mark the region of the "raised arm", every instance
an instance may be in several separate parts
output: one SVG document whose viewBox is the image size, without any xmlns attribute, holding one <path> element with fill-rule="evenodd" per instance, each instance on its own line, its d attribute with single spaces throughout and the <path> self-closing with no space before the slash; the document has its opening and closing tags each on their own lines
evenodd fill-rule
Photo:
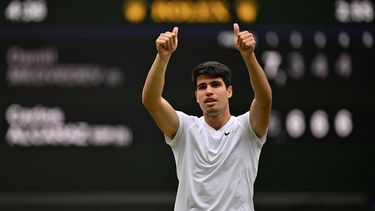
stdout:
<svg viewBox="0 0 375 211">
<path fill-rule="evenodd" d="M 175 110 L 162 96 L 164 86 L 165 78 L 165 74 L 169 60 L 173 52 L 177 49 L 178 41 L 178 28 L 174 27 L 173 31 L 169 32 L 161 33 L 156 42 L 157 55 L 150 69 L 148 74 L 143 88 L 142 97 L 142 102 L 145 107 L 151 115 L 154 120 L 162 132 L 168 137 L 172 139 L 175 135 L 179 126 L 179 119 Z"/>
<path fill-rule="evenodd" d="M 270 117 L 272 102 L 272 91 L 265 74 L 262 68 L 259 64 L 257 60 L 254 52 L 256 44 L 255 40 L 253 36 L 250 32 L 246 31 L 240 31 L 239 25 L 236 22 L 233 26 L 235 43 L 236 47 L 239 51 L 246 65 L 250 79 L 251 85 L 254 92 L 254 98 L 251 103 L 250 110 L 250 123 L 256 134 L 261 137 L 265 134 L 267 129 Z"/>
</svg>

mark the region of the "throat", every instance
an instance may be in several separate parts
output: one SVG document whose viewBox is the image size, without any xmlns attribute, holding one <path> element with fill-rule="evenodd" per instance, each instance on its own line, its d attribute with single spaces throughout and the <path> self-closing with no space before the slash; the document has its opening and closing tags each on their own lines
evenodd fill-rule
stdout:
<svg viewBox="0 0 375 211">
<path fill-rule="evenodd" d="M 216 130 L 218 130 L 224 126 L 230 119 L 231 117 L 230 113 L 229 113 L 225 115 L 213 116 L 211 116 L 205 115 L 204 118 L 205 121 L 208 125 Z"/>
</svg>

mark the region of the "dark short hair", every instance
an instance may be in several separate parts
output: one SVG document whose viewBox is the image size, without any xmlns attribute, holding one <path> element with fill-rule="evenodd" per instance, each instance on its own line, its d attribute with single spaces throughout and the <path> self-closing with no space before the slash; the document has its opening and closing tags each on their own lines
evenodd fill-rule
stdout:
<svg viewBox="0 0 375 211">
<path fill-rule="evenodd" d="M 226 87 L 229 87 L 231 84 L 231 72 L 230 68 L 223 64 L 216 61 L 209 61 L 202 63 L 195 67 L 192 72 L 192 78 L 194 89 L 198 88 L 197 87 L 197 82 L 196 80 L 198 76 L 202 75 L 206 75 L 214 77 L 218 77 L 222 78 L 224 82 Z"/>
</svg>

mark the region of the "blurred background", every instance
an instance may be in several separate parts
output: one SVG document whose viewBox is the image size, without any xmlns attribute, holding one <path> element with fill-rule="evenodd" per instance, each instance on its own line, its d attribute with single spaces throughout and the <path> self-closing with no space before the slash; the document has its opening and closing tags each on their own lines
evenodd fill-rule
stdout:
<svg viewBox="0 0 375 211">
<path fill-rule="evenodd" d="M 232 22 L 238 22 L 242 30 L 250 30 L 257 39 L 256 55 L 267 75 L 273 89 L 273 110 L 266 143 L 261 155 L 255 189 L 254 203 L 257 211 L 286 210 L 375 211 L 375 91 L 374 2 L 369 0 L 321 0 L 309 1 L 287 0 L 282 1 L 262 0 L 183 0 L 177 1 L 155 0 L 0 0 L 0 210 L 123 210 L 132 211 L 155 210 L 172 210 L 178 182 L 173 155 L 153 121 L 141 104 L 141 90 L 148 71 L 156 55 L 155 40 L 160 33 L 179 25 L 179 45 L 169 64 L 164 95 L 176 109 L 194 115 L 202 115 L 199 106 L 195 103 L 190 73 L 197 64 L 211 59 L 227 64 L 233 71 L 234 96 L 231 100 L 232 115 L 245 113 L 253 96 L 244 63 L 233 45 Z"/>
</svg>

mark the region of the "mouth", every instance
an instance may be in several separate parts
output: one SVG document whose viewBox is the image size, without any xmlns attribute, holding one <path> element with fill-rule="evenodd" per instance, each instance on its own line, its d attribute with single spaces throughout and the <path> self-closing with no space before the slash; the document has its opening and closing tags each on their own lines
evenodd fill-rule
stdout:
<svg viewBox="0 0 375 211">
<path fill-rule="evenodd" d="M 208 98 L 204 100 L 204 103 L 207 104 L 212 104 L 216 102 L 217 102 L 217 100 L 213 98 Z"/>
</svg>

